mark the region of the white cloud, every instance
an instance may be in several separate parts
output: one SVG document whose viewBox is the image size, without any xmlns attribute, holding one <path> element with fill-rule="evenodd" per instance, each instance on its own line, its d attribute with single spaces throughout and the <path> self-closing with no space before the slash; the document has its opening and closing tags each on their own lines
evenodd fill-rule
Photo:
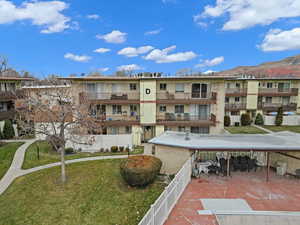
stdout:
<svg viewBox="0 0 300 225">
<path fill-rule="evenodd" d="M 111 68 L 107 67 L 103 67 L 105 68 L 98 68 L 97 71 L 102 72 L 106 72 Z"/>
<path fill-rule="evenodd" d="M 73 61 L 80 62 L 87 62 L 91 60 L 91 57 L 86 55 L 77 55 L 70 53 L 66 53 L 64 56 L 65 59 L 69 59 Z"/>
<path fill-rule="evenodd" d="M 300 0 L 216 0 L 216 6 L 209 5 L 205 6 L 204 11 L 198 15 L 194 16 L 194 21 L 199 24 L 204 19 L 210 17 L 214 18 L 226 15 L 229 15 L 229 19 L 223 26 L 223 30 L 238 30 L 247 28 L 252 27 L 256 25 L 268 25 L 282 18 L 289 18 L 296 17 L 300 16 Z"/>
<path fill-rule="evenodd" d="M 206 75 L 209 74 L 216 73 L 217 71 L 212 70 L 208 70 L 204 72 L 201 72 Z"/>
<path fill-rule="evenodd" d="M 160 29 L 148 31 L 144 33 L 146 34 L 144 35 L 148 35 L 146 36 L 151 35 L 156 35 L 160 33 L 163 29 L 161 27 Z"/>
<path fill-rule="evenodd" d="M 173 54 L 168 54 L 172 51 L 176 49 L 176 47 L 175 45 L 161 50 L 159 49 L 155 49 L 148 54 L 148 55 L 143 58 L 147 60 L 152 60 L 156 62 L 157 63 L 168 63 L 179 62 L 188 61 L 198 56 L 193 52 L 192 51 L 175 53 Z"/>
<path fill-rule="evenodd" d="M 18 8 L 13 2 L 5 0 L 0 0 L 0 24 L 15 23 L 13 22 L 20 21 L 29 20 L 34 25 L 42 27 L 41 33 L 46 33 L 44 34 L 60 32 L 72 27 L 69 23 L 72 20 L 61 13 L 61 12 L 68 8 L 68 4 L 62 1 L 36 1 L 28 2 L 24 1 Z"/>
<path fill-rule="evenodd" d="M 118 30 L 113 30 L 112 32 L 104 35 L 99 35 L 95 36 L 99 39 L 102 39 L 107 42 L 110 43 L 118 44 L 123 43 L 127 40 L 127 33 L 124 33 Z"/>
<path fill-rule="evenodd" d="M 220 64 L 224 62 L 224 57 L 222 56 L 218 57 L 216 57 L 210 60 L 209 59 L 202 61 L 199 65 L 198 63 L 195 67 L 197 68 L 206 67 L 212 67 Z"/>
<path fill-rule="evenodd" d="M 91 14 L 87 15 L 88 20 L 89 19 L 93 19 L 96 20 L 100 18 L 101 17 L 97 14 Z"/>
<path fill-rule="evenodd" d="M 107 48 L 97 48 L 99 49 L 95 49 L 94 52 L 97 53 L 104 53 L 112 51 L 111 50 Z"/>
<path fill-rule="evenodd" d="M 143 68 L 138 65 L 134 64 L 129 64 L 131 65 L 126 65 L 118 66 L 117 69 L 119 71 L 129 71 L 142 70 Z"/>
<path fill-rule="evenodd" d="M 291 30 L 283 31 L 279 29 L 273 29 L 268 32 L 259 48 L 263 50 L 264 51 L 278 51 L 293 50 L 300 49 L 300 26 L 299 28 L 295 28 Z"/>
<path fill-rule="evenodd" d="M 155 48 L 151 46 L 141 46 L 143 47 L 136 48 L 132 47 L 128 47 L 123 49 L 118 52 L 118 55 L 123 55 L 127 57 L 135 57 L 139 55 L 147 53 Z"/>
</svg>

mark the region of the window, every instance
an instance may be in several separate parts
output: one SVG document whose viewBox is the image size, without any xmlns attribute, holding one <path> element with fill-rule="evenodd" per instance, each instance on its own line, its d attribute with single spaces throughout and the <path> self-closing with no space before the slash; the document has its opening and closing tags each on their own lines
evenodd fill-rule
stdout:
<svg viewBox="0 0 300 225">
<path fill-rule="evenodd" d="M 267 83 L 267 88 L 273 88 L 273 83 Z"/>
<path fill-rule="evenodd" d="M 236 83 L 236 88 L 240 88 L 241 87 L 240 83 Z"/>
<path fill-rule="evenodd" d="M 225 97 L 225 102 L 228 103 L 229 103 L 229 99 L 230 101 L 229 97 Z"/>
<path fill-rule="evenodd" d="M 191 127 L 191 133 L 204 134 L 209 134 L 209 127 Z"/>
<path fill-rule="evenodd" d="M 175 105 L 175 113 L 184 113 L 184 105 Z"/>
<path fill-rule="evenodd" d="M 94 83 L 88 83 L 87 86 L 87 91 L 90 92 L 96 92 L 96 84 Z"/>
<path fill-rule="evenodd" d="M 233 116 L 239 116 L 240 115 L 240 111 L 232 111 L 231 114 Z"/>
<path fill-rule="evenodd" d="M 159 111 L 162 112 L 166 112 L 166 106 L 164 105 L 160 105 L 159 107 Z"/>
<path fill-rule="evenodd" d="M 113 114 L 122 114 L 122 106 L 120 105 L 113 105 L 112 108 Z"/>
<path fill-rule="evenodd" d="M 290 96 L 285 96 L 283 97 L 282 98 L 282 103 L 283 105 L 287 105 L 290 104 Z"/>
<path fill-rule="evenodd" d="M 111 134 L 116 135 L 120 132 L 119 131 L 118 127 L 112 127 L 111 130 Z"/>
<path fill-rule="evenodd" d="M 132 127 L 130 126 L 126 126 L 125 129 L 126 134 L 131 134 L 132 132 Z"/>
<path fill-rule="evenodd" d="M 137 112 L 137 105 L 130 105 L 130 112 Z"/>
<path fill-rule="evenodd" d="M 160 90 L 166 90 L 167 88 L 167 84 L 165 83 L 160 83 Z"/>
<path fill-rule="evenodd" d="M 183 92 L 184 92 L 184 84 L 178 83 L 178 85 L 177 83 L 175 87 L 175 91 L 176 93 Z"/>
<path fill-rule="evenodd" d="M 235 102 L 240 102 L 240 97 L 235 97 Z"/>
<path fill-rule="evenodd" d="M 227 83 L 226 86 L 227 89 L 230 89 L 230 85 L 231 87 L 230 83 Z"/>
<path fill-rule="evenodd" d="M 129 84 L 130 90 L 137 90 L 137 84 L 135 83 L 131 83 Z"/>
<path fill-rule="evenodd" d="M 179 132 L 185 132 L 185 127 L 183 126 L 179 126 L 178 129 Z"/>
<path fill-rule="evenodd" d="M 272 97 L 266 97 L 266 103 L 272 103 Z"/>
</svg>

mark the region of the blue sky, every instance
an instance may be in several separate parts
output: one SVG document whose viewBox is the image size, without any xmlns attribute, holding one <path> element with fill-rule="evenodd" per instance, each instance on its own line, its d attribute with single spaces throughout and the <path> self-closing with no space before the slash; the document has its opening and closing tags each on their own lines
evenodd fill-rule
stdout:
<svg viewBox="0 0 300 225">
<path fill-rule="evenodd" d="M 58 74 L 64 76 L 74 73 L 79 74 L 94 71 L 101 71 L 105 74 L 111 74 L 119 69 L 156 72 L 163 72 L 173 74 L 179 70 L 186 69 L 194 71 L 206 71 L 210 70 L 219 71 L 242 65 L 254 65 L 267 61 L 277 60 L 300 53 L 300 0 L 294 0 L 150 0 L 106 0 L 42 1 L 0 0 L 0 54 L 8 57 L 10 65 L 18 70 L 27 70 L 38 76 L 45 76 L 49 74 Z"/>
</svg>

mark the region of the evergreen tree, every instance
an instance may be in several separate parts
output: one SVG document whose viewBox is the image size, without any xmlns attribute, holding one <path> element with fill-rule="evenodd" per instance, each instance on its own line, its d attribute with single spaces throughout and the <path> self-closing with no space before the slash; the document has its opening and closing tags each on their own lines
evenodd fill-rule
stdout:
<svg viewBox="0 0 300 225">
<path fill-rule="evenodd" d="M 15 135 L 15 134 L 12 122 L 10 121 L 12 120 L 5 120 L 4 126 L 3 129 L 3 138 L 6 139 L 10 139 L 14 137 Z"/>
<path fill-rule="evenodd" d="M 231 121 L 230 116 L 226 115 L 224 118 L 224 126 L 228 127 L 229 126 L 231 125 Z"/>
<path fill-rule="evenodd" d="M 281 107 L 279 107 L 277 113 L 275 120 L 275 125 L 277 126 L 281 126 L 283 121 L 283 108 Z"/>
<path fill-rule="evenodd" d="M 255 120 L 255 124 L 258 125 L 264 125 L 264 120 L 262 114 L 258 113 Z"/>
<path fill-rule="evenodd" d="M 241 115 L 241 125 L 243 126 L 247 126 L 251 124 L 251 122 L 250 115 L 247 113 L 245 113 Z"/>
</svg>

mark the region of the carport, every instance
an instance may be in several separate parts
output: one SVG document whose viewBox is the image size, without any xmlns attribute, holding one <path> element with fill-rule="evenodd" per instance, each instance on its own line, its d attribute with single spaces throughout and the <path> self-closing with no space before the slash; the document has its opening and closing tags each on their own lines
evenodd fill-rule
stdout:
<svg viewBox="0 0 300 225">
<path fill-rule="evenodd" d="M 262 152 L 266 153 L 266 168 L 267 166 L 266 175 L 266 181 L 269 181 L 270 161 L 270 153 L 279 153 L 299 160 L 299 169 L 300 167 L 300 158 L 288 154 L 291 153 L 300 152 L 300 134 L 289 132 L 282 132 L 267 134 L 232 134 L 212 135 L 190 134 L 192 133 L 172 132 L 168 131 L 150 141 L 150 143 L 154 144 L 159 151 L 160 146 L 165 146 L 174 147 L 177 149 L 184 149 L 192 153 L 196 151 L 209 152 L 223 152 L 228 154 L 232 152 Z M 229 175 L 229 160 L 228 160 L 227 175 Z M 170 151 L 169 156 L 172 157 L 176 157 L 171 155 L 173 151 Z M 171 165 L 172 161 L 171 161 L 164 162 Z"/>
</svg>

